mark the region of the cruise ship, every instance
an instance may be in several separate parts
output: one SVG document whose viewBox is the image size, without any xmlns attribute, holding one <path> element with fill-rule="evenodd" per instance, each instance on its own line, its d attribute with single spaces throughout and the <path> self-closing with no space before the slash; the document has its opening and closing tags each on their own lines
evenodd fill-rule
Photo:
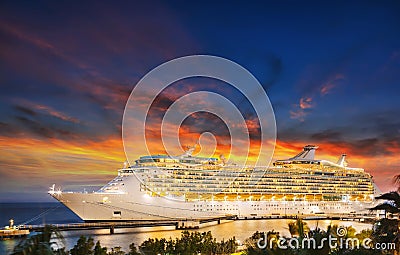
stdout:
<svg viewBox="0 0 400 255">
<path fill-rule="evenodd" d="M 56 189 L 54 185 L 49 190 L 50 195 L 65 205 L 83 220 L 88 222 L 97 221 L 167 220 L 176 219 L 190 220 L 231 216 L 241 218 L 277 215 L 338 215 L 360 213 L 366 213 L 374 203 L 375 186 L 370 175 L 361 168 L 348 167 L 345 159 L 346 155 L 342 154 L 337 163 L 326 160 L 314 159 L 317 146 L 307 145 L 302 152 L 291 158 L 283 160 L 277 160 L 269 167 L 240 166 L 227 162 L 223 159 L 192 156 L 194 148 L 189 149 L 184 155 L 176 156 L 162 155 L 142 156 L 131 165 L 125 164 L 116 177 L 99 190 L 91 193 L 64 192 Z"/>
</svg>

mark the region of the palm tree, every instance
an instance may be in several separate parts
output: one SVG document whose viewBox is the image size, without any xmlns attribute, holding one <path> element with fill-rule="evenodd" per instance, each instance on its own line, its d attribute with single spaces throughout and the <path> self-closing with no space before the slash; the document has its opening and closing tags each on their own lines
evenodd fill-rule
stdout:
<svg viewBox="0 0 400 255">
<path fill-rule="evenodd" d="M 298 220 L 288 223 L 288 225 L 289 231 L 292 237 L 297 236 L 301 237 L 301 238 L 306 236 L 306 235 L 309 230 L 309 229 L 306 222 L 305 222 L 300 218 L 296 219 Z"/>
<path fill-rule="evenodd" d="M 393 191 L 388 193 L 383 194 L 375 198 L 385 200 L 387 201 L 369 209 L 371 210 L 385 210 L 385 218 L 377 221 L 375 227 L 373 235 L 374 239 L 380 242 L 395 242 L 397 250 L 393 252 L 398 255 L 400 252 L 400 219 L 387 219 L 386 216 L 387 212 L 394 214 L 400 215 L 400 174 L 393 177 L 393 182 L 398 185 L 397 191 Z"/>
<path fill-rule="evenodd" d="M 399 213 L 400 211 L 400 194 L 397 192 L 393 191 L 393 192 L 386 193 L 382 195 L 375 198 L 378 199 L 389 201 L 388 202 L 382 203 L 369 210 L 384 210 L 391 213 Z"/>
<path fill-rule="evenodd" d="M 287 250 L 278 248 L 277 245 L 278 239 L 280 238 L 279 233 L 272 230 L 267 233 L 261 232 L 256 232 L 250 237 L 245 240 L 244 244 L 247 248 L 241 253 L 244 255 L 293 255 L 296 253 L 292 250 L 288 249 Z M 261 244 L 266 246 L 263 248 L 259 247 L 259 239 L 263 239 Z M 270 247 L 271 241 L 272 241 L 272 247 Z"/>
<path fill-rule="evenodd" d="M 386 216 L 386 212 L 395 213 L 400 213 L 400 193 L 399 195 L 400 189 L 400 174 L 395 176 L 394 175 L 393 182 L 398 185 L 397 191 L 399 192 L 394 191 L 387 193 L 383 194 L 380 196 L 376 197 L 376 199 L 386 200 L 387 202 L 382 203 L 370 209 L 371 210 L 384 210 L 385 212 L 385 218 Z"/>
<path fill-rule="evenodd" d="M 138 250 L 134 243 L 132 243 L 129 245 L 129 249 L 130 249 L 127 255 L 139 255 L 141 254 Z"/>
</svg>

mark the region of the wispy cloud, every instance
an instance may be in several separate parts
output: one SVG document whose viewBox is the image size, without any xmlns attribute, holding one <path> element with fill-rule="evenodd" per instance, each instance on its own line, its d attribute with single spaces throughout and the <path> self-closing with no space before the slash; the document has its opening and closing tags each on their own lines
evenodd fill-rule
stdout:
<svg viewBox="0 0 400 255">
<path fill-rule="evenodd" d="M 295 119 L 296 119 L 302 122 L 304 121 L 306 116 L 307 116 L 307 113 L 302 109 L 296 109 L 298 110 L 290 111 L 290 118 Z"/>
<path fill-rule="evenodd" d="M 41 105 L 42 104 L 39 104 L 32 106 L 36 109 L 44 112 L 50 115 L 51 116 L 58 118 L 62 120 L 71 122 L 75 123 L 79 123 L 80 121 L 76 118 L 69 116 L 66 114 L 56 110 L 49 106 Z"/>
<path fill-rule="evenodd" d="M 298 103 L 293 106 L 294 109 L 290 110 L 290 118 L 299 120 L 299 121 L 303 122 L 306 116 L 312 111 L 309 110 L 317 106 L 317 101 L 322 97 L 330 93 L 332 89 L 336 87 L 341 80 L 345 79 L 345 76 L 342 74 L 336 74 L 331 78 L 330 78 L 320 86 L 315 88 L 309 95 L 301 97 Z"/>
<path fill-rule="evenodd" d="M 13 26 L 4 22 L 0 22 L 0 29 L 15 37 L 36 47 L 42 50 L 47 51 L 61 59 L 77 66 L 83 69 L 88 69 L 89 66 L 76 58 L 70 56 L 70 55 L 66 54 L 60 49 L 55 46 L 43 38 L 37 36 L 21 29 L 14 25 Z"/>
<path fill-rule="evenodd" d="M 342 74 L 336 74 L 333 78 L 329 80 L 320 87 L 320 92 L 321 96 L 325 96 L 327 94 L 331 92 L 331 90 L 337 86 L 339 81 L 345 79 L 345 76 Z"/>
<path fill-rule="evenodd" d="M 29 115 L 34 116 L 39 112 L 43 114 L 51 116 L 63 121 L 75 123 L 80 123 L 80 120 L 65 113 L 55 109 L 49 105 L 39 104 L 31 101 L 18 99 L 20 100 L 14 100 L 19 104 L 14 107 L 19 111 L 25 113 Z"/>
</svg>

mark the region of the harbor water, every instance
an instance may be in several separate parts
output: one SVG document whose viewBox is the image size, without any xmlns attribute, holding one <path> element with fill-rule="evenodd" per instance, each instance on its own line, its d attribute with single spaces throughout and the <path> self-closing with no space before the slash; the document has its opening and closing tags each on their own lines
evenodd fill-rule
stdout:
<svg viewBox="0 0 400 255">
<path fill-rule="evenodd" d="M 66 231 L 62 233 L 64 237 L 65 245 L 68 250 L 74 246 L 81 235 L 94 237 L 95 242 L 99 240 L 101 245 L 109 248 L 118 246 L 127 252 L 131 243 L 135 243 L 136 247 L 149 238 L 170 238 L 174 239 L 180 236 L 182 231 L 177 230 L 173 227 L 150 227 L 152 228 L 115 229 L 115 233 L 111 236 L 109 229 L 93 230 Z M 13 218 L 16 225 L 28 222 L 27 224 L 58 224 L 79 222 L 83 222 L 64 206 L 59 203 L 0 203 L 0 222 L 1 226 L 8 225 L 9 219 Z M 228 239 L 234 236 L 238 240 L 242 242 L 256 231 L 269 231 L 273 230 L 278 232 L 284 236 L 289 236 L 288 223 L 294 220 L 278 219 L 268 220 L 243 220 L 233 221 L 217 225 L 205 227 L 198 230 L 190 230 L 203 232 L 210 231 L 217 240 Z M 326 229 L 331 224 L 336 224 L 340 226 L 353 226 L 358 232 L 364 229 L 372 228 L 370 224 L 358 222 L 348 221 L 314 220 L 307 220 L 307 224 L 311 229 L 317 226 L 322 229 Z M 0 254 L 9 254 L 21 239 L 10 239 L 8 240 L 0 240 Z"/>
</svg>

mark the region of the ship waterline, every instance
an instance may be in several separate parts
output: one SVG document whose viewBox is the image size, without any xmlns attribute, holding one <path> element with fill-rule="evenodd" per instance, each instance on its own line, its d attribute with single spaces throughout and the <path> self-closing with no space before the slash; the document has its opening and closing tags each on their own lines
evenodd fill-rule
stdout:
<svg viewBox="0 0 400 255">
<path fill-rule="evenodd" d="M 316 146 L 307 145 L 297 156 L 284 160 L 276 160 L 271 167 L 244 167 L 226 163 L 216 158 L 206 158 L 191 156 L 192 149 L 180 156 L 157 155 L 140 157 L 133 166 L 126 166 L 118 171 L 118 176 L 95 193 L 79 193 L 55 191 L 54 186 L 48 193 L 64 204 L 82 219 L 86 221 L 143 220 L 198 219 L 229 216 L 246 217 L 258 217 L 274 215 L 281 215 L 362 214 L 369 213 L 368 208 L 373 207 L 376 190 L 371 176 L 361 168 L 351 168 L 347 166 L 344 155 L 335 163 L 325 160 L 314 160 Z"/>
</svg>

